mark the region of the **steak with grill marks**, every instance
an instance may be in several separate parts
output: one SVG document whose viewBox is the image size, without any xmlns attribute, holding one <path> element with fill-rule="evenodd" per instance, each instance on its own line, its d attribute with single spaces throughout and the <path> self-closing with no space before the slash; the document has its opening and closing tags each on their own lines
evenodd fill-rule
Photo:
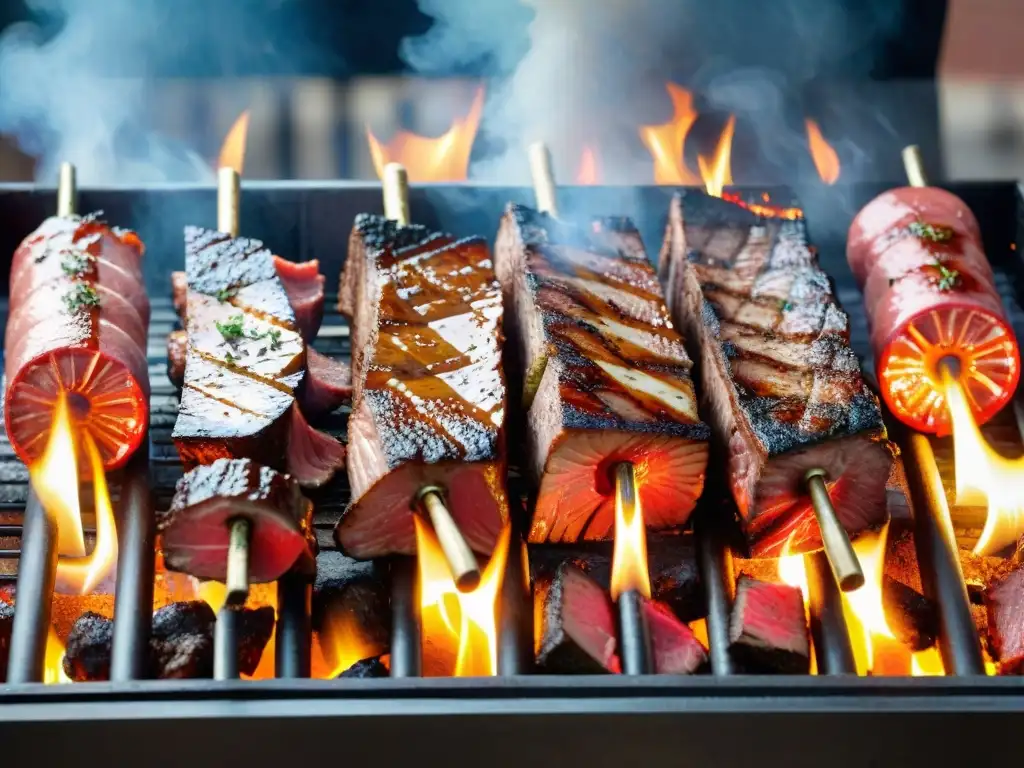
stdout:
<svg viewBox="0 0 1024 768">
<path fill-rule="evenodd" d="M 360 216 L 356 221 L 341 287 L 341 306 L 356 313 L 353 319 L 353 411 L 349 421 L 348 470 L 353 500 L 335 529 L 335 540 L 347 554 L 359 558 L 416 551 L 412 514 L 418 491 L 429 484 L 444 487 L 448 508 L 468 543 L 476 551 L 490 553 L 508 516 L 505 477 L 504 435 L 506 399 L 502 367 L 501 296 L 485 241 L 477 237 L 458 241 L 417 227 L 401 227 L 380 217 Z"/>
<path fill-rule="evenodd" d="M 709 430 L 698 417 L 690 360 L 665 306 L 662 291 L 636 230 L 627 220 L 598 219 L 587 228 L 573 226 L 521 206 L 511 205 L 503 217 L 496 245 L 496 266 L 509 312 L 507 328 L 525 390 L 537 389 L 527 414 L 529 464 L 539 489 L 529 537 L 531 543 L 611 539 L 614 525 L 614 484 L 610 470 L 618 462 L 631 461 L 636 469 L 645 522 L 653 530 L 673 528 L 685 524 L 703 488 Z"/>
<path fill-rule="evenodd" d="M 816 519 L 804 486 L 804 473 L 817 466 L 827 471 L 829 493 L 842 525 L 852 535 L 884 521 L 886 513 L 886 484 L 893 461 L 877 397 L 864 382 L 857 358 L 849 345 L 848 318 L 836 302 L 828 279 L 807 243 L 804 222 L 757 217 L 741 206 L 699 194 L 673 199 L 662 255 L 662 273 L 675 315 L 700 358 L 704 413 L 710 419 L 717 447 L 726 457 L 728 479 L 753 556 L 778 556 L 788 541 L 791 552 L 812 551 L 822 546 Z"/>
</svg>

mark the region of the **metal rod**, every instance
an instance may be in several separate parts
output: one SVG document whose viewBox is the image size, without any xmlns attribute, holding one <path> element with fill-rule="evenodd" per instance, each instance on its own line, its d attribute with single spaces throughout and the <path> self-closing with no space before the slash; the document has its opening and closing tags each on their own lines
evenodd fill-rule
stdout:
<svg viewBox="0 0 1024 768">
<path fill-rule="evenodd" d="M 385 217 L 402 225 L 408 225 L 411 221 L 410 217 L 408 197 L 408 176 L 405 167 L 398 163 L 389 163 L 384 167 L 383 184 L 383 192 Z"/>
<path fill-rule="evenodd" d="M 457 589 L 461 592 L 471 592 L 480 584 L 481 571 L 476 557 L 461 533 L 443 499 L 443 489 L 436 486 L 426 486 L 419 491 L 419 500 L 428 516 L 448 565 Z"/>
<path fill-rule="evenodd" d="M 805 473 L 805 481 L 819 527 L 824 548 L 838 585 L 842 591 L 851 591 L 863 586 L 865 579 L 863 573 L 846 531 L 838 517 L 830 498 L 826 484 L 827 476 L 825 470 L 818 468 L 812 468 Z"/>
<path fill-rule="evenodd" d="M 533 610 L 527 547 L 514 527 L 513 529 L 498 608 L 498 675 L 505 676 L 531 674 L 534 664 L 533 639 Z"/>
<path fill-rule="evenodd" d="M 309 678 L 311 670 L 311 616 L 312 584 L 308 577 L 294 573 L 287 573 L 277 581 L 277 618 L 275 642 L 275 676 L 280 679 L 291 678 Z"/>
<path fill-rule="evenodd" d="M 735 594 L 735 581 L 731 551 L 718 516 L 719 509 L 710 504 L 705 504 L 698 512 L 694 522 L 699 564 L 707 602 L 707 632 L 712 673 L 716 676 L 727 676 L 735 674 L 735 666 L 729 650 L 730 642 L 729 630 L 731 607 Z"/>
<path fill-rule="evenodd" d="M 218 613 L 215 625 L 214 650 L 214 680 L 225 680 L 238 679 L 240 675 L 238 647 L 241 611 L 225 604 Z"/>
<path fill-rule="evenodd" d="M 617 601 L 621 655 L 623 673 L 627 675 L 639 675 L 655 673 L 653 650 L 649 625 L 644 612 L 644 596 L 635 590 L 628 590 L 620 595 Z"/>
<path fill-rule="evenodd" d="M 13 684 L 43 682 L 47 639 L 50 631 L 52 599 L 56 573 L 58 532 L 55 521 L 47 514 L 34 490 L 30 489 L 24 519 L 21 557 L 19 562 L 15 601 L 15 610 L 9 652 L 7 682 Z"/>
<path fill-rule="evenodd" d="M 554 217 L 558 216 L 556 188 L 552 166 L 552 158 L 549 149 L 545 143 L 537 142 L 529 146 L 528 150 L 529 162 L 536 200 L 537 209 Z"/>
<path fill-rule="evenodd" d="M 931 445 L 927 437 L 911 431 L 902 442 L 906 458 L 904 466 L 913 504 L 915 528 L 915 540 L 923 585 L 927 595 L 937 602 L 939 617 L 939 648 L 947 673 L 961 676 L 986 674 L 980 640 L 971 614 L 969 599 L 962 571 L 946 497 Z"/>
<path fill-rule="evenodd" d="M 807 575 L 810 627 L 813 640 L 818 673 L 824 675 L 857 674 L 856 663 L 844 614 L 842 596 L 827 556 L 821 551 L 804 556 L 805 571 Z"/>
<path fill-rule="evenodd" d="M 144 444 L 129 463 L 122 489 L 121 511 L 118 529 L 119 536 L 116 591 L 115 597 L 111 665 L 111 681 L 124 682 L 146 678 L 153 609 L 156 528 L 150 489 L 148 444 Z"/>
<path fill-rule="evenodd" d="M 923 158 L 918 145 L 909 145 L 902 150 L 902 158 L 905 170 L 910 186 L 915 187 L 924 187 L 928 186 L 927 175 L 924 168 Z"/>
<path fill-rule="evenodd" d="M 229 542 L 226 570 L 226 604 L 233 606 L 239 606 L 244 604 L 249 594 L 249 546 L 251 527 L 249 520 L 242 518 L 236 518 L 230 523 Z"/>
<path fill-rule="evenodd" d="M 238 236 L 240 229 L 240 175 L 233 167 L 221 167 L 218 172 L 217 205 L 217 229 L 234 237 Z"/>
<path fill-rule="evenodd" d="M 417 563 L 414 557 L 398 557 L 391 564 L 391 598 L 392 614 L 391 657 L 390 677 L 401 678 L 422 676 L 422 661 L 421 638 L 418 605 Z"/>
<path fill-rule="evenodd" d="M 57 215 L 61 217 L 73 216 L 77 208 L 77 193 L 76 170 L 75 166 L 68 162 L 63 162 L 60 167 L 57 195 Z"/>
</svg>

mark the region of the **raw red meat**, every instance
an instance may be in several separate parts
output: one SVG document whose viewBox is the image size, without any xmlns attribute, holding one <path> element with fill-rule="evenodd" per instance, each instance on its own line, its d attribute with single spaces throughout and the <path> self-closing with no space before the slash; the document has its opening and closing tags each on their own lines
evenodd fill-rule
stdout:
<svg viewBox="0 0 1024 768">
<path fill-rule="evenodd" d="M 535 596 L 540 611 L 537 656 L 538 667 L 547 672 L 576 674 L 621 673 L 621 667 L 617 652 L 616 622 L 611 599 L 606 591 L 576 566 L 567 562 L 558 567 L 552 582 L 540 585 Z"/>
<path fill-rule="evenodd" d="M 319 487 L 330 481 L 336 472 L 344 468 L 346 455 L 345 446 L 333 437 L 309 425 L 296 403 L 294 404 L 288 441 L 288 472 L 304 487 Z"/>
<path fill-rule="evenodd" d="M 668 607 L 655 601 L 644 601 L 644 611 L 650 631 L 654 656 L 655 672 L 659 674 L 668 674 L 683 675 L 696 673 L 707 661 L 707 651 L 689 627 L 678 619 Z"/>
<path fill-rule="evenodd" d="M 805 609 L 801 589 L 785 584 L 759 581 L 742 575 L 737 583 L 737 589 L 730 622 L 730 652 L 746 671 L 762 673 L 807 674 L 810 667 L 810 649 Z"/>
<path fill-rule="evenodd" d="M 340 406 L 351 401 L 352 395 L 352 370 L 346 362 L 334 359 L 321 354 L 311 347 L 307 347 L 307 364 L 305 385 L 301 397 L 302 411 L 312 419 L 331 412 Z"/>
</svg>

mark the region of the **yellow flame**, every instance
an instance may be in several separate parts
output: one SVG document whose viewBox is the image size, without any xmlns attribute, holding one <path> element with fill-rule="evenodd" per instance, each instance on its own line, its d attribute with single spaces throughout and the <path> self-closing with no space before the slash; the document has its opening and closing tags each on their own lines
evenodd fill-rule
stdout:
<svg viewBox="0 0 1024 768">
<path fill-rule="evenodd" d="M 348 669 L 357 662 L 380 654 L 382 650 L 369 640 L 355 612 L 343 608 L 340 601 L 333 601 L 327 605 L 319 634 L 319 646 L 329 672 L 323 676 L 333 678 Z"/>
<path fill-rule="evenodd" d="M 63 663 L 65 652 L 65 645 L 61 641 L 53 627 L 51 626 L 48 633 L 45 649 L 43 679 L 44 684 L 60 684 L 73 682 L 64 672 Z"/>
<path fill-rule="evenodd" d="M 197 598 L 208 603 L 215 614 L 219 612 L 225 603 L 227 594 L 227 588 L 225 584 L 214 581 L 204 581 L 199 584 L 197 592 Z"/>
<path fill-rule="evenodd" d="M 378 178 L 382 178 L 384 167 L 389 163 L 395 162 L 405 165 L 410 182 L 429 182 L 462 181 L 467 179 L 470 156 L 482 114 L 485 98 L 485 89 L 482 85 L 477 91 L 470 109 L 465 117 L 453 120 L 451 128 L 439 138 L 429 138 L 405 131 L 399 131 L 387 144 L 379 141 L 368 126 L 366 130 L 371 155 Z"/>
<path fill-rule="evenodd" d="M 583 146 L 576 176 L 576 183 L 580 185 L 596 185 L 601 183 L 600 174 L 598 166 L 596 149 L 592 145 L 588 144 Z"/>
<path fill-rule="evenodd" d="M 834 185 L 840 176 L 840 163 L 837 152 L 825 139 L 817 122 L 809 118 L 805 120 L 807 131 L 809 148 L 811 156 L 820 177 L 825 184 Z"/>
<path fill-rule="evenodd" d="M 799 588 L 802 594 L 805 613 L 805 617 L 809 620 L 810 616 L 809 599 L 809 590 L 805 558 L 803 554 L 789 554 L 792 541 L 796 532 L 790 534 L 783 546 L 777 564 L 779 580 L 788 585 Z M 816 656 L 813 652 L 813 638 L 811 642 L 812 646 L 810 674 L 817 674 Z"/>
<path fill-rule="evenodd" d="M 506 525 L 476 589 L 467 594 L 457 590 L 442 550 L 432 529 L 422 521 L 418 515 L 413 515 L 416 532 L 419 579 L 421 629 L 423 640 L 445 648 L 456 644 L 454 676 L 493 676 L 497 674 L 497 609 L 511 538 L 511 527 Z"/>
<path fill-rule="evenodd" d="M 701 184 L 701 179 L 686 167 L 684 156 L 686 139 L 699 114 L 694 108 L 692 94 L 686 89 L 673 83 L 667 83 L 666 88 L 673 105 L 673 115 L 669 122 L 659 125 L 647 125 L 639 127 L 639 136 L 651 155 L 654 162 L 654 183 L 661 185 L 686 185 Z"/>
<path fill-rule="evenodd" d="M 1006 459 L 988 445 L 975 421 L 961 384 L 950 376 L 943 367 L 943 387 L 952 425 L 955 465 L 957 504 L 978 506 L 987 503 L 988 509 L 985 525 L 974 549 L 975 555 L 992 555 L 1012 545 L 1024 534 L 1024 457 L 1014 460 Z"/>
<path fill-rule="evenodd" d="M 913 653 L 911 660 L 911 676 L 944 676 L 945 672 L 944 665 L 939 651 L 937 647 L 934 647 Z"/>
<path fill-rule="evenodd" d="M 725 187 L 733 183 L 731 172 L 731 151 L 735 127 L 735 115 L 731 115 L 728 120 L 721 134 L 713 156 L 709 159 L 702 155 L 698 155 L 698 165 L 703 183 L 708 194 L 720 198 Z"/>
<path fill-rule="evenodd" d="M 228 167 L 233 169 L 242 176 L 246 151 L 248 129 L 250 118 L 250 110 L 245 110 L 239 116 L 228 131 L 223 142 L 219 153 L 218 168 Z"/>
<path fill-rule="evenodd" d="M 616 487 L 615 518 L 615 527 L 611 581 L 610 585 L 612 598 L 616 600 L 624 592 L 634 590 L 650 599 L 651 589 L 647 553 L 646 534 L 638 486 L 632 464 L 629 471 L 634 473 L 634 505 L 626 504 L 617 482 Z"/>
<path fill-rule="evenodd" d="M 32 485 L 43 507 L 56 524 L 58 532 L 58 554 L 73 557 L 85 556 L 85 545 L 81 514 L 78 483 L 77 455 L 74 432 L 66 393 L 62 390 L 57 394 L 52 427 L 44 452 L 29 469 Z"/>
</svg>

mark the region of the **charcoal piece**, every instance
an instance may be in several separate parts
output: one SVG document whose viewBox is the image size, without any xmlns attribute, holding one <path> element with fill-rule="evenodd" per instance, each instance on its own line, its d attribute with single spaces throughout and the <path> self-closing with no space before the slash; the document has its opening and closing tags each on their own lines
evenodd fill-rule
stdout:
<svg viewBox="0 0 1024 768">
<path fill-rule="evenodd" d="M 264 650 L 273 633 L 275 624 L 275 610 L 267 605 L 254 609 L 244 608 L 240 617 L 238 641 L 239 669 L 242 675 L 252 675 L 258 666 Z"/>
<path fill-rule="evenodd" d="M 63 662 L 63 669 L 68 678 L 76 682 L 109 680 L 113 629 L 113 620 L 90 611 L 83 614 L 75 621 L 67 640 Z"/>
<path fill-rule="evenodd" d="M 991 585 L 985 594 L 985 603 L 987 612 L 989 641 L 995 658 L 999 665 L 1000 674 L 1024 674 L 1024 568 L 1018 568 L 1001 580 Z"/>
<path fill-rule="evenodd" d="M 799 588 L 780 583 L 763 582 L 744 576 L 739 578 L 730 623 L 730 649 L 734 659 L 747 672 L 758 673 L 809 674 L 810 661 L 808 631 L 802 594 Z"/>
<path fill-rule="evenodd" d="M 882 596 L 885 613 L 890 628 L 897 639 L 912 650 L 917 651 L 931 647 L 936 642 L 938 631 L 938 613 L 935 603 L 910 587 L 885 575 L 882 584 Z"/>
<path fill-rule="evenodd" d="M 708 659 L 707 651 L 688 626 L 679 620 L 668 606 L 654 601 L 644 600 L 644 611 L 650 631 L 654 656 L 655 673 L 682 675 L 691 674 L 704 667 Z"/>
<path fill-rule="evenodd" d="M 702 583 L 692 534 L 676 535 L 649 536 L 648 555 L 652 589 L 652 598 L 669 606 L 681 621 L 688 622 L 705 617 L 707 613 L 705 593 Z M 583 570 L 607 591 L 610 585 L 612 547 L 608 544 L 587 544 L 569 547 L 534 546 L 529 551 L 531 571 L 534 580 L 550 580 L 561 563 L 568 560 Z"/>
<path fill-rule="evenodd" d="M 13 624 L 14 611 L 14 607 L 0 598 L 0 683 L 5 682 L 7 673 L 10 641 Z"/>
<path fill-rule="evenodd" d="M 386 569 L 372 561 L 358 561 L 332 550 L 320 552 L 316 562 L 316 580 L 313 587 L 312 608 L 312 627 L 319 633 L 332 618 L 343 616 L 359 629 L 361 637 L 372 654 L 386 654 L 390 648 L 391 618 L 389 585 Z"/>
<path fill-rule="evenodd" d="M 894 522 L 890 526 L 888 534 L 884 574 L 922 594 L 923 590 L 920 575 L 920 568 L 917 560 L 916 547 L 912 530 Z"/>
<path fill-rule="evenodd" d="M 167 640 L 179 635 L 207 635 L 212 637 L 216 618 L 213 609 L 206 601 L 197 600 L 176 602 L 162 607 L 153 613 L 152 637 Z"/>
<path fill-rule="evenodd" d="M 158 679 L 200 679 L 211 678 L 213 674 L 214 652 L 212 636 L 202 634 L 178 634 L 169 639 L 152 638 L 150 642 L 150 677 Z"/>
<path fill-rule="evenodd" d="M 990 586 L 1003 580 L 1013 572 L 1016 566 L 1013 558 L 977 555 L 968 550 L 960 549 L 959 554 L 960 561 L 970 600 L 973 604 L 985 605 L 985 594 Z"/>
<path fill-rule="evenodd" d="M 339 679 L 356 679 L 385 678 L 389 676 L 389 670 L 382 662 L 379 656 L 360 660 L 342 672 L 336 677 Z"/>
<path fill-rule="evenodd" d="M 546 672 L 590 674 L 622 671 L 617 654 L 616 623 L 611 600 L 607 592 L 593 579 L 572 563 L 566 562 L 557 567 L 553 580 L 539 584 L 535 600 L 540 601 L 541 627 L 537 658 L 538 667 Z"/>
</svg>

